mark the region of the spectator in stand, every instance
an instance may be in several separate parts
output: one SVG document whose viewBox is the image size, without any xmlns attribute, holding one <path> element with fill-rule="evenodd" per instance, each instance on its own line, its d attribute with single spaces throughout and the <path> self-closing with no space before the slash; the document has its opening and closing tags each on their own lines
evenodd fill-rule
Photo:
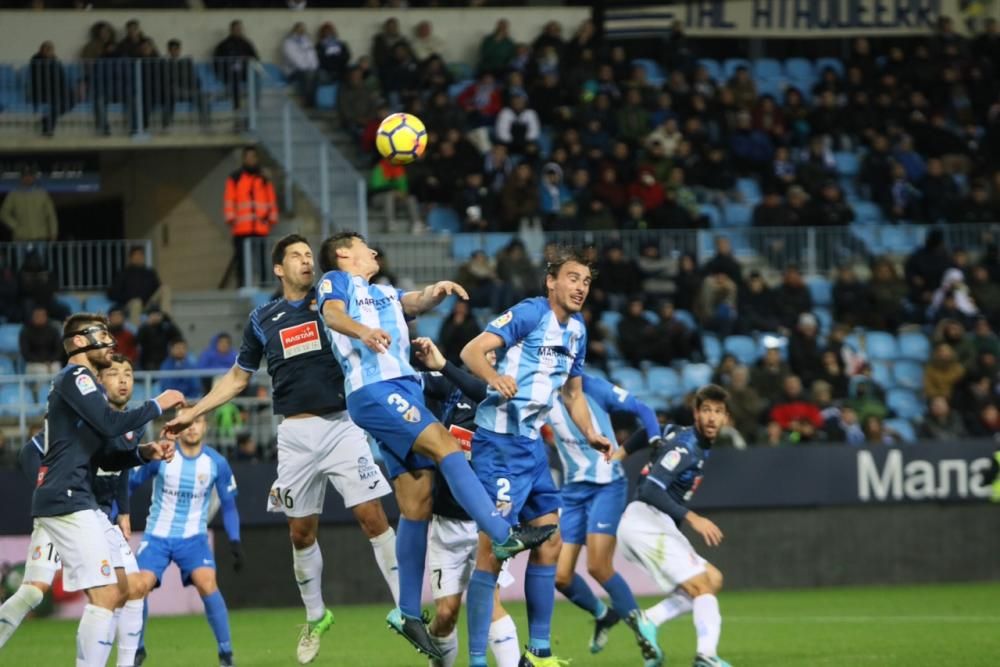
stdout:
<svg viewBox="0 0 1000 667">
<path fill-rule="evenodd" d="M 965 283 L 962 271 L 956 268 L 946 270 L 941 285 L 935 292 L 927 311 L 927 319 L 933 323 L 945 318 L 956 319 L 970 325 L 979 314 L 979 309 L 971 295 L 968 287 Z"/>
<path fill-rule="evenodd" d="M 822 367 L 817 379 L 824 382 L 830 386 L 833 397 L 838 400 L 842 400 L 848 398 L 849 388 L 849 379 L 846 373 L 841 359 L 837 352 L 829 348 L 824 350 L 821 356 L 821 363 Z"/>
<path fill-rule="evenodd" d="M 865 436 L 865 442 L 869 445 L 878 445 L 893 446 L 900 443 L 901 439 L 899 435 L 884 425 L 882 418 L 875 415 L 868 415 L 863 422 L 863 429 Z"/>
<path fill-rule="evenodd" d="M 454 207 L 462 222 L 464 232 L 488 232 L 496 229 L 496 206 L 495 197 L 483 183 L 483 174 L 477 171 L 471 171 L 466 174 L 464 185 L 458 192 L 454 203 Z"/>
<path fill-rule="evenodd" d="M 8 265 L 6 257 L 0 253 L 0 323 L 16 323 L 21 321 L 23 317 L 22 307 L 19 301 L 17 276 L 13 269 Z"/>
<path fill-rule="evenodd" d="M 736 365 L 730 375 L 730 381 L 728 386 L 729 396 L 728 406 L 731 419 L 734 426 L 749 444 L 754 444 L 758 441 L 761 417 L 766 407 L 766 403 L 751 385 L 750 380 L 750 371 L 746 366 Z"/>
<path fill-rule="evenodd" d="M 442 353 L 449 362 L 458 366 L 462 365 L 460 354 L 465 345 L 480 333 L 481 327 L 472 313 L 470 303 L 462 300 L 457 300 L 447 319 L 442 323 L 439 333 L 436 339 Z"/>
<path fill-rule="evenodd" d="M 991 402 L 981 407 L 978 412 L 969 429 L 970 434 L 974 437 L 997 439 L 1000 432 L 1000 410 L 995 403 Z"/>
<path fill-rule="evenodd" d="M 594 281 L 595 286 L 608 295 L 612 308 L 617 309 L 623 305 L 627 296 L 640 293 L 642 282 L 642 274 L 635 260 L 625 255 L 622 246 L 615 243 L 606 247 L 602 258 L 598 265 L 597 275 Z"/>
<path fill-rule="evenodd" d="M 434 55 L 420 63 L 419 89 L 423 98 L 435 96 L 439 94 L 443 94 L 448 105 L 452 110 L 457 111 L 448 96 L 448 91 L 453 81 L 453 77 L 444 60 L 440 56 Z M 449 127 L 464 128 L 464 118 Z M 427 115 L 425 111 L 423 115 L 425 119 Z"/>
<path fill-rule="evenodd" d="M 749 111 L 754 105 L 756 101 L 757 95 L 756 87 L 747 67 L 741 65 L 736 70 L 731 79 L 727 82 L 726 87 L 732 94 L 736 105 L 739 109 Z"/>
<path fill-rule="evenodd" d="M 774 297 L 777 307 L 777 314 L 782 327 L 788 330 L 794 329 L 801 314 L 812 311 L 812 298 L 802 276 L 801 270 L 795 265 L 789 265 L 784 271 L 782 283 L 776 288 Z"/>
<path fill-rule="evenodd" d="M 191 58 L 182 55 L 182 45 L 179 39 L 170 39 L 167 44 L 168 57 L 162 64 L 165 80 L 163 89 L 164 99 L 164 127 L 171 125 L 176 103 L 181 102 L 191 103 L 198 112 L 199 120 L 202 125 L 207 125 L 209 118 L 209 110 L 210 96 L 201 91 L 201 83 Z"/>
<path fill-rule="evenodd" d="M 250 60 L 259 60 L 257 51 L 253 43 L 245 37 L 242 21 L 235 20 L 230 23 L 228 36 L 217 45 L 213 52 L 216 74 L 230 91 L 235 109 L 240 109 L 242 101 L 243 92 L 247 85 L 247 79 L 251 75 Z"/>
<path fill-rule="evenodd" d="M 392 109 L 399 109 L 409 104 L 419 95 L 420 75 L 419 66 L 406 42 L 399 42 L 391 50 L 389 61 L 380 73 L 384 93 Z"/>
<path fill-rule="evenodd" d="M 495 130 L 495 135 L 498 141 L 507 145 L 511 154 L 517 156 L 523 155 L 526 151 L 529 144 L 537 142 L 540 136 L 541 128 L 539 117 L 535 110 L 528 107 L 528 97 L 522 92 L 512 92 L 509 105 L 504 107 L 496 117 Z"/>
<path fill-rule="evenodd" d="M 433 34 L 433 28 L 430 21 L 424 20 L 418 23 L 414 29 L 414 38 L 411 45 L 414 54 L 418 61 L 423 62 L 435 55 L 442 56 L 445 49 L 445 44 L 443 40 Z"/>
<path fill-rule="evenodd" d="M 981 180 L 975 180 L 972 184 L 968 198 L 959 205 L 956 221 L 964 223 L 986 223 L 994 221 L 1000 218 L 1000 211 L 990 202 L 988 189 L 986 183 Z"/>
<path fill-rule="evenodd" d="M 790 337 L 788 350 L 789 364 L 793 373 L 800 377 L 803 383 L 812 386 L 813 382 L 822 378 L 824 370 L 818 336 L 819 332 L 817 319 L 812 313 L 804 312 L 799 317 L 796 329 Z"/>
<path fill-rule="evenodd" d="M 220 332 L 213 337 L 206 348 L 199 357 L 197 364 L 197 368 L 204 370 L 222 372 L 231 368 L 235 363 L 237 354 L 232 345 L 232 338 L 228 333 Z M 212 383 L 212 379 L 207 377 L 202 380 L 204 392 L 210 390 Z"/>
<path fill-rule="evenodd" d="M 796 170 L 796 178 L 799 184 L 812 196 L 818 195 L 823 185 L 836 179 L 836 166 L 834 156 L 827 139 L 822 136 L 814 136 L 810 139 L 808 151 L 801 158 Z"/>
<path fill-rule="evenodd" d="M 951 175 L 945 173 L 942 161 L 938 158 L 932 158 L 927 161 L 927 172 L 919 185 L 921 194 L 922 212 L 921 219 L 929 223 L 948 222 L 956 220 L 958 211 L 959 193 L 957 185 Z"/>
<path fill-rule="evenodd" d="M 116 307 L 112 307 L 108 312 L 108 328 L 115 342 L 115 351 L 129 358 L 133 365 L 137 362 L 139 353 L 137 337 L 125 324 L 125 312 L 122 308 Z"/>
<path fill-rule="evenodd" d="M 189 355 L 186 341 L 182 338 L 176 338 L 169 343 L 169 355 L 161 365 L 160 371 L 196 371 L 198 367 L 193 358 Z M 203 393 L 201 380 L 193 375 L 189 377 L 172 377 L 160 379 L 160 390 L 165 391 L 169 389 L 174 389 L 181 392 L 188 399 L 199 397 Z"/>
<path fill-rule="evenodd" d="M 181 333 L 166 314 L 155 306 L 149 309 L 146 319 L 139 328 L 136 337 L 136 341 L 139 347 L 139 370 L 150 371 L 159 370 L 167 357 L 170 342 L 181 337 Z"/>
<path fill-rule="evenodd" d="M 633 145 L 637 145 L 650 134 L 651 128 L 649 114 L 644 104 L 640 90 L 631 87 L 626 93 L 624 103 L 616 113 L 617 135 Z M 676 129 L 676 121 L 674 121 L 674 129 Z M 673 146 L 675 149 L 676 141 Z"/>
<path fill-rule="evenodd" d="M 790 226 L 791 215 L 783 201 L 780 192 L 776 189 L 769 189 L 764 192 L 762 200 L 754 208 L 752 216 L 752 226 L 757 227 L 769 228 Z"/>
<path fill-rule="evenodd" d="M 634 296 L 629 298 L 617 328 L 617 339 L 619 348 L 627 363 L 635 368 L 639 368 L 642 361 L 648 359 L 649 344 L 653 339 L 653 325 L 644 315 L 645 306 L 641 297 Z"/>
<path fill-rule="evenodd" d="M 265 239 L 278 221 L 278 208 L 275 190 L 272 182 L 259 163 L 259 155 L 256 147 L 248 146 L 242 150 L 242 166 L 226 179 L 224 198 L 224 217 L 233 237 L 234 249 L 233 258 L 222 280 L 223 285 L 235 269 L 237 285 L 244 280 L 245 262 L 252 262 L 250 270 L 261 270 L 264 275 L 270 275 L 264 243 L 258 242 L 260 256 L 255 258 L 244 256 L 244 240 L 249 239 Z"/>
<path fill-rule="evenodd" d="M 658 313 L 660 321 L 653 327 L 652 336 L 647 346 L 649 359 L 661 365 L 669 365 L 678 360 L 694 360 L 700 356 L 701 348 L 701 341 L 699 333 L 677 318 L 674 304 L 668 300 L 664 300 L 660 305 Z"/>
<path fill-rule="evenodd" d="M 527 297 L 536 295 L 540 292 L 541 280 L 538 269 L 532 262 L 527 252 L 523 241 L 519 239 L 514 239 L 497 254 L 497 276 L 500 282 L 501 294 L 497 310 L 503 310 Z"/>
<path fill-rule="evenodd" d="M 903 320 L 903 303 L 907 295 L 907 290 L 904 282 L 898 275 L 892 262 L 884 258 L 879 258 L 874 264 L 872 270 L 872 277 L 866 287 L 866 307 L 862 313 L 861 320 L 864 325 L 869 328 L 886 331 L 894 331 Z"/>
<path fill-rule="evenodd" d="M 351 59 L 351 52 L 347 43 L 339 38 L 335 25 L 330 22 L 324 22 L 318 32 L 316 48 L 322 80 L 332 83 L 337 83 L 344 79 Z"/>
<path fill-rule="evenodd" d="M 52 136 L 59 118 L 73 107 L 73 95 L 63 66 L 56 56 L 52 41 L 46 41 L 41 44 L 37 53 L 32 56 L 30 63 L 30 98 L 36 112 L 43 112 L 41 128 L 44 136 Z"/>
<path fill-rule="evenodd" d="M 835 181 L 827 181 L 822 187 L 818 197 L 815 201 L 810 212 L 809 223 L 817 226 L 846 226 L 855 220 L 855 214 L 852 208 L 845 202 L 842 191 Z"/>
<path fill-rule="evenodd" d="M 705 275 L 720 273 L 725 273 L 733 283 L 739 287 L 743 287 L 742 267 L 733 255 L 731 241 L 726 235 L 715 235 L 714 242 L 715 254 L 703 265 L 702 270 Z"/>
<path fill-rule="evenodd" d="M 662 184 L 658 182 L 652 169 L 644 165 L 638 169 L 634 181 L 627 186 L 628 202 L 637 201 L 641 202 L 646 216 L 650 219 L 652 226 L 662 228 L 664 220 L 663 214 L 666 201 L 666 191 Z"/>
<path fill-rule="evenodd" d="M 921 181 L 926 174 L 927 168 L 925 160 L 914 148 L 912 138 L 908 135 L 902 135 L 898 141 L 896 148 L 892 153 L 893 159 L 904 168 L 906 179 L 912 183 L 917 183 Z"/>
<path fill-rule="evenodd" d="M 37 184 L 35 168 L 26 165 L 22 167 L 19 186 L 8 194 L 0 207 L 0 222 L 9 229 L 12 242 L 45 242 L 58 240 L 59 224 L 55 207 L 51 197 L 46 190 Z"/>
<path fill-rule="evenodd" d="M 376 112 L 379 105 L 378 96 L 364 83 L 362 71 L 356 66 L 347 71 L 346 81 L 339 88 L 337 99 L 338 112 L 343 127 L 358 139 L 366 125 L 374 120 L 381 123 Z M 372 150 L 374 141 L 371 146 L 362 145 L 363 150 Z"/>
<path fill-rule="evenodd" d="M 1000 324 L 1000 285 L 990 279 L 988 267 L 980 265 L 973 268 L 969 282 L 970 293 L 982 316 L 977 326 L 984 320 L 988 322 L 987 327 L 991 325 L 996 329 Z"/>
<path fill-rule="evenodd" d="M 256 442 L 251 434 L 247 433 L 237 435 L 235 459 L 237 462 L 250 463 L 257 463 L 261 461 L 261 456 Z"/>
<path fill-rule="evenodd" d="M 372 42 L 372 56 L 375 68 L 380 78 L 384 76 L 385 70 L 391 64 L 393 49 L 401 43 L 409 49 L 409 43 L 401 33 L 398 19 L 393 17 L 384 21 L 381 31 L 374 36 Z"/>
<path fill-rule="evenodd" d="M 144 34 L 141 28 L 140 22 L 136 19 L 131 19 L 125 23 L 125 35 L 117 47 L 117 53 L 119 57 L 128 58 L 138 58 L 142 56 L 140 49 L 143 40 L 148 39 Z"/>
<path fill-rule="evenodd" d="M 316 87 L 318 83 L 320 62 L 317 47 L 313 42 L 303 22 L 296 22 L 282 43 L 281 49 L 284 62 L 284 71 L 286 79 L 295 85 L 298 94 L 302 99 L 304 106 L 309 107 L 314 105 Z"/>
<path fill-rule="evenodd" d="M 112 303 L 128 311 L 130 321 L 138 327 L 143 310 L 154 305 L 165 311 L 171 311 L 170 287 L 162 284 L 156 271 L 148 265 L 144 247 L 135 245 L 129 252 L 128 263 L 115 277 L 107 293 Z"/>
<path fill-rule="evenodd" d="M 80 57 L 85 60 L 95 60 L 103 56 L 108 49 L 109 45 L 114 47 L 115 43 L 115 33 L 113 28 L 107 21 L 98 21 L 92 25 L 89 33 L 90 37 L 88 42 L 81 51 Z"/>
<path fill-rule="evenodd" d="M 730 336 L 734 331 L 738 314 L 737 305 L 738 290 L 735 283 L 723 272 L 711 274 L 706 276 L 699 289 L 695 311 L 703 328 L 716 334 L 720 337 Z"/>
<path fill-rule="evenodd" d="M 609 336 L 606 329 L 601 323 L 594 320 L 594 314 L 589 305 L 585 305 L 581 312 L 587 331 L 587 350 L 586 354 L 587 364 L 599 368 L 606 373 L 609 371 L 608 364 L 608 349 L 607 340 Z"/>
<path fill-rule="evenodd" d="M 735 129 L 729 137 L 729 149 L 737 170 L 749 173 L 764 173 L 772 161 L 774 153 L 774 147 L 770 138 L 763 131 L 752 129 L 750 112 L 740 111 L 737 116 Z"/>
<path fill-rule="evenodd" d="M 402 204 L 406 210 L 409 221 L 403 225 L 412 233 L 420 233 L 425 230 L 424 224 L 420 217 L 420 211 L 416 197 L 410 194 L 408 177 L 404 166 L 391 163 L 388 159 L 382 158 L 372 170 L 370 177 L 370 195 L 381 202 L 385 217 L 388 232 L 401 232 L 406 231 L 399 226 L 396 213 L 398 205 Z"/>
<path fill-rule="evenodd" d="M 516 167 L 500 193 L 501 219 L 504 231 L 516 231 L 522 227 L 536 225 L 540 202 L 539 197 L 539 191 L 530 164 L 522 163 Z"/>
<path fill-rule="evenodd" d="M 455 101 L 467 114 L 469 124 L 474 127 L 481 127 L 494 125 L 496 118 L 502 107 L 502 100 L 494 75 L 489 71 L 480 73 L 476 81 L 468 86 L 457 97 Z"/>
<path fill-rule="evenodd" d="M 35 308 L 45 308 L 51 319 L 62 320 L 70 314 L 68 309 L 56 299 L 57 284 L 55 276 L 46 266 L 42 257 L 36 249 L 30 249 L 23 259 L 18 276 L 18 300 L 23 306 L 24 319 L 28 320 Z"/>
<path fill-rule="evenodd" d="M 62 335 L 59 329 L 50 322 L 47 310 L 43 307 L 36 307 L 31 310 L 30 316 L 19 332 L 19 349 L 21 357 L 25 363 L 25 372 L 29 375 L 49 375 L 57 373 L 62 366 L 61 361 L 63 356 Z"/>
<path fill-rule="evenodd" d="M 738 305 L 740 333 L 751 335 L 757 332 L 767 332 L 776 331 L 781 327 L 777 315 L 777 309 L 772 291 L 765 282 L 759 271 L 754 270 L 749 273 L 748 280 L 744 289 L 739 295 Z"/>
<path fill-rule="evenodd" d="M 952 346 L 946 343 L 939 343 L 934 346 L 931 358 L 924 370 L 924 393 L 927 398 L 943 397 L 950 400 L 956 387 L 965 374 L 965 369 L 959 361 Z"/>
<path fill-rule="evenodd" d="M 515 42 L 511 39 L 509 22 L 505 19 L 498 20 L 493 31 L 482 40 L 479 51 L 478 71 L 482 73 L 488 72 L 497 75 L 505 70 L 515 54 Z"/>
<path fill-rule="evenodd" d="M 540 209 L 543 216 L 543 225 L 550 230 L 558 229 L 565 220 L 564 214 L 567 207 L 573 204 L 572 194 L 563 182 L 563 172 L 561 166 L 551 161 L 543 167 L 539 190 L 540 198 Z"/>
<path fill-rule="evenodd" d="M 892 179 L 891 172 L 893 161 L 890 151 L 890 145 L 886 136 L 882 134 L 876 134 L 872 140 L 870 149 L 861 161 L 858 181 L 862 187 L 867 189 L 868 198 L 874 201 L 885 201 L 890 195 Z"/>
<path fill-rule="evenodd" d="M 838 268 L 837 276 L 832 288 L 833 316 L 835 320 L 853 326 L 859 324 L 863 316 L 866 307 L 867 293 L 866 285 L 860 282 L 852 266 L 847 263 Z"/>
<path fill-rule="evenodd" d="M 780 349 L 775 344 L 766 348 L 764 355 L 751 371 L 751 384 L 760 395 L 769 405 L 774 403 L 781 397 L 785 379 L 792 372 L 786 363 L 782 361 Z"/>
<path fill-rule="evenodd" d="M 783 379 L 781 395 L 770 410 L 769 419 L 779 425 L 784 432 L 793 434 L 792 442 L 797 443 L 803 440 L 811 440 L 818 430 L 823 427 L 823 418 L 818 405 L 805 395 L 801 379 L 794 375 L 789 375 Z"/>
<path fill-rule="evenodd" d="M 922 439 L 952 443 L 956 440 L 967 437 L 967 432 L 960 416 L 952 410 L 948 399 L 942 396 L 938 396 L 928 400 L 928 413 L 921 423 L 919 429 L 919 434 Z"/>
</svg>

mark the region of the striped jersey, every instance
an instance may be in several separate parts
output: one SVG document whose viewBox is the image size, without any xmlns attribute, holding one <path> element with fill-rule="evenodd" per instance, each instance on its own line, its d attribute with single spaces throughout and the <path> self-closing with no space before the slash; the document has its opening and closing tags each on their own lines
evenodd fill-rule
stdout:
<svg viewBox="0 0 1000 667">
<path fill-rule="evenodd" d="M 153 477 L 152 504 L 146 526 L 146 533 L 162 538 L 185 538 L 207 533 L 207 524 L 210 518 L 210 505 L 213 488 L 217 491 L 222 505 L 233 504 L 237 493 L 236 481 L 229 464 L 224 457 L 215 450 L 206 446 L 196 456 L 188 457 L 178 448 L 172 462 L 155 461 L 132 471 L 130 485 L 133 489 Z"/>
<path fill-rule="evenodd" d="M 318 311 L 322 313 L 326 300 L 338 300 L 345 303 L 347 314 L 356 321 L 371 328 L 379 328 L 387 332 L 392 339 L 387 351 L 383 353 L 372 352 L 361 340 L 329 330 L 334 353 L 342 368 L 345 376 L 345 391 L 347 395 L 362 387 L 379 382 L 417 374 L 410 364 L 410 336 L 401 300 L 404 292 L 391 286 L 373 285 L 363 278 L 340 271 L 329 271 L 321 279 L 317 293 Z"/>
<path fill-rule="evenodd" d="M 502 338 L 506 349 L 498 365 L 498 374 L 513 377 L 517 385 L 517 393 L 512 399 L 505 399 L 491 387 L 477 412 L 476 422 L 479 427 L 497 433 L 536 439 L 556 399 L 556 395 L 568 379 L 582 375 L 587 339 L 585 325 L 581 316 L 575 313 L 564 325 L 560 323 L 545 297 L 536 297 L 524 300 L 492 321 L 485 330 Z"/>
<path fill-rule="evenodd" d="M 625 478 L 621 462 L 607 462 L 603 455 L 591 446 L 584 435 L 573 421 L 560 395 L 548 417 L 548 422 L 552 428 L 557 450 L 562 463 L 565 484 L 580 482 L 605 484 Z M 629 413 L 638 417 L 649 433 L 659 434 L 659 428 L 654 411 L 625 390 L 605 380 L 585 374 L 583 378 L 583 390 L 590 409 L 592 424 L 595 430 L 614 442 L 615 434 L 611 419 L 611 413 L 622 412 Z"/>
</svg>

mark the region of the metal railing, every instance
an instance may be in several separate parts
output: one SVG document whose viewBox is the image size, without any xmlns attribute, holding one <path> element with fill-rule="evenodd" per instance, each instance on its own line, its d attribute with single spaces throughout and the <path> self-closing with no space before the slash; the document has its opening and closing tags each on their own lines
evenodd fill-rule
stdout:
<svg viewBox="0 0 1000 667">
<path fill-rule="evenodd" d="M 24 267 L 26 258 L 35 253 L 41 261 L 41 266 L 51 274 L 58 290 L 106 290 L 128 261 L 128 255 L 132 248 L 139 247 L 145 251 L 147 265 L 152 266 L 153 258 L 152 240 L 146 239 L 132 240 L 120 239 L 118 240 L 34 242 L 0 243 L 0 265 L 17 271 Z"/>
<path fill-rule="evenodd" d="M 47 408 L 47 399 L 53 375 L 0 375 L 0 422 L 16 422 L 21 438 L 26 438 L 32 427 L 41 423 Z M 248 417 L 236 430 L 220 425 L 210 415 L 208 439 L 218 448 L 229 449 L 235 445 L 236 435 L 249 432 L 262 450 L 266 449 L 275 437 L 275 430 L 280 419 L 274 415 L 269 390 L 267 398 L 240 396 L 231 402 Z M 160 393 L 163 381 L 196 379 L 200 381 L 209 381 L 223 374 L 224 370 L 198 370 L 194 371 L 136 371 L 133 398 L 130 405 L 134 407 L 144 401 L 154 397 Z M 254 386 L 270 389 L 270 380 L 266 373 L 254 378 Z M 198 396 L 187 396 L 190 401 Z M 147 437 L 155 436 L 147 432 Z"/>
<path fill-rule="evenodd" d="M 199 63 L 187 58 L 105 58 L 67 63 L 36 58 L 29 63 L 0 63 L 0 137 L 32 135 L 61 136 L 97 136 L 128 135 L 143 137 L 153 134 L 192 135 L 252 130 L 256 123 L 257 99 L 262 79 L 254 61 L 243 58 L 221 58 Z"/>
</svg>

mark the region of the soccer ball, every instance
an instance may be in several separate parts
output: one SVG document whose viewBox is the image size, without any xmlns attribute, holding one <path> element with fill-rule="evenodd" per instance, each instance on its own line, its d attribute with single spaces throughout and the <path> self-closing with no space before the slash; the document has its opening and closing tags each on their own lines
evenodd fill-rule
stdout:
<svg viewBox="0 0 1000 667">
<path fill-rule="evenodd" d="M 395 113 L 385 118 L 379 126 L 375 140 L 376 146 L 380 154 L 394 164 L 401 165 L 411 163 L 422 155 L 426 147 L 427 141 L 427 135 L 425 127 L 422 121 L 414 115 L 403 113 Z"/>
</svg>

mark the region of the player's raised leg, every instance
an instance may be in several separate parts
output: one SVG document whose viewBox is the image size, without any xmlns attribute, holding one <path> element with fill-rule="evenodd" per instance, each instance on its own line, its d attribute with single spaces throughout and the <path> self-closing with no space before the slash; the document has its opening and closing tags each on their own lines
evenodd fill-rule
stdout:
<svg viewBox="0 0 1000 667">
<path fill-rule="evenodd" d="M 59 555 L 47 533 L 36 525 L 33 531 L 28 551 L 23 579 L 17 591 L 0 605 L 0 649 L 5 645 L 29 613 L 39 606 L 51 586 L 55 573 L 59 568 Z"/>
<path fill-rule="evenodd" d="M 729 667 L 727 663 L 718 656 L 717 652 L 721 631 L 722 621 L 717 594 L 721 590 L 722 582 L 721 572 L 715 570 L 717 577 L 709 577 L 708 570 L 680 584 L 680 588 L 692 599 L 692 614 L 697 637 L 697 654 L 694 661 L 694 667 Z"/>
<path fill-rule="evenodd" d="M 687 613 L 693 612 L 693 601 L 689 594 L 682 588 L 678 588 L 673 593 L 645 611 L 647 618 L 658 627 L 671 620 Z M 706 572 L 712 586 L 716 588 L 716 592 L 722 588 L 723 577 L 721 572 L 712 563 L 705 563 Z"/>
</svg>

